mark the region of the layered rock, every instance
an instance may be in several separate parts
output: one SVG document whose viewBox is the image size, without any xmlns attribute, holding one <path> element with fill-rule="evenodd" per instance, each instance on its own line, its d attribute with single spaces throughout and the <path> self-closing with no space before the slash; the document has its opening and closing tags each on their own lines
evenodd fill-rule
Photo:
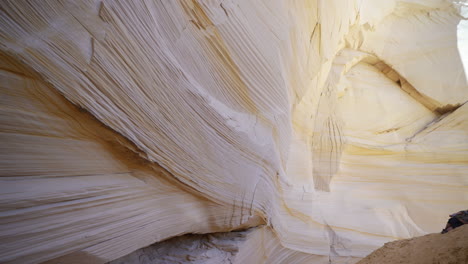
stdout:
<svg viewBox="0 0 468 264">
<path fill-rule="evenodd" d="M 282 263 L 313 261 L 318 263 L 356 261 L 387 241 L 438 231 L 444 224 L 446 214 L 460 209 L 468 201 L 468 122 L 467 117 L 468 83 L 463 64 L 467 57 L 466 40 L 467 30 L 463 3 L 444 1 L 279 1 L 5 1 L 0 4 L 1 81 L 2 95 L 0 132 L 2 136 L 0 237 L 3 242 L 0 257 L 2 263 L 31 263 L 79 260 L 100 263 L 111 261 L 154 243 L 183 234 L 225 232 L 255 227 L 239 241 L 228 235 L 222 237 L 236 249 L 236 254 L 221 252 L 214 241 L 216 249 L 199 255 L 213 255 L 212 261 L 232 258 L 241 263 L 264 261 Z M 263 251 L 252 250 L 260 243 L 268 245 Z M 204 238 L 190 238 L 199 244 Z"/>
</svg>

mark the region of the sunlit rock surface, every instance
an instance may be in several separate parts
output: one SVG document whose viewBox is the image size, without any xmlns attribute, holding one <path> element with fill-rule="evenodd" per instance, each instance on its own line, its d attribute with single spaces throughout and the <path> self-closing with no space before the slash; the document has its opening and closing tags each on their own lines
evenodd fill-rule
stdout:
<svg viewBox="0 0 468 264">
<path fill-rule="evenodd" d="M 468 66 L 468 5 L 462 1 L 321 0 L 313 1 L 186 0 L 174 1 L 19 1 L 0 2 L 1 111 L 0 263 L 103 263 L 115 260 L 148 263 L 129 253 L 175 236 L 182 237 L 153 245 L 160 249 L 155 258 L 182 262 L 287 263 L 353 263 L 388 241 L 439 231 L 446 220 L 446 215 L 465 208 L 468 201 L 468 84 L 465 70 Z M 190 254 L 174 253 L 207 242 L 211 246 Z M 181 236 L 188 233 L 214 235 Z"/>
<path fill-rule="evenodd" d="M 456 229 L 445 234 L 438 233 L 407 239 L 389 242 L 366 257 L 357 263 L 359 264 L 389 264 L 398 263 L 421 264 L 432 263 L 455 264 L 468 262 L 468 225 L 464 225 Z"/>
</svg>

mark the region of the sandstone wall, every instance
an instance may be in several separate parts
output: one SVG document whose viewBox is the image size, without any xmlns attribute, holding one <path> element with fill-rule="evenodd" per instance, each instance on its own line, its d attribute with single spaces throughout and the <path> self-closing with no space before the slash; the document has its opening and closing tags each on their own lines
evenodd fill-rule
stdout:
<svg viewBox="0 0 468 264">
<path fill-rule="evenodd" d="M 242 241 L 233 241 L 238 263 L 353 262 L 388 241 L 439 231 L 444 224 L 447 215 L 466 206 L 468 199 L 468 82 L 464 66 L 468 57 L 468 28 L 465 17 L 466 4 L 460 1 L 376 0 L 258 0 L 103 1 L 97 0 L 63 1 L 19 1 L 0 2 L 1 147 L 0 172 L 0 263 L 108 262 L 159 241 L 189 233 L 201 234 L 226 232 L 254 227 Z M 270 246 L 261 254 L 251 250 L 262 243 Z M 214 250 L 212 256 L 214 262 L 225 253 Z"/>
</svg>

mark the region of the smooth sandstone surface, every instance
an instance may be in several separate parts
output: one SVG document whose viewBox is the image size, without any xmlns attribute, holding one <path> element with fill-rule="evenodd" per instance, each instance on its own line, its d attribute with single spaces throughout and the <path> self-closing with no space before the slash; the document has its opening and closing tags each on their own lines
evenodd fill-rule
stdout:
<svg viewBox="0 0 468 264">
<path fill-rule="evenodd" d="M 468 4 L 463 1 L 427 0 L 272 0 L 254 1 L 246 0 L 114 1 L 108 0 L 48 1 L 1 1 L 0 6 L 0 242 L 0 263 L 164 263 L 177 262 L 210 263 L 353 263 L 387 242 L 439 231 L 445 225 L 446 215 L 465 208 L 468 201 L 468 79 L 465 71 L 468 67 Z M 151 243 L 157 252 L 141 254 Z"/>
</svg>

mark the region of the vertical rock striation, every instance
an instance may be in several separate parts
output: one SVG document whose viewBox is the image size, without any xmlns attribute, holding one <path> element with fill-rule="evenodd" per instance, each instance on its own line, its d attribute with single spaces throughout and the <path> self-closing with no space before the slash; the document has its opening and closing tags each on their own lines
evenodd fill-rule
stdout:
<svg viewBox="0 0 468 264">
<path fill-rule="evenodd" d="M 151 244 L 186 234 L 210 234 L 185 236 L 156 244 L 154 259 L 198 263 L 258 263 L 339 263 L 354 262 L 388 241 L 440 230 L 447 213 L 457 210 L 468 202 L 468 121 L 467 117 L 468 83 L 463 63 L 467 61 L 465 4 L 459 1 L 371 0 L 261 1 L 236 0 L 124 1 L 99 0 L 67 1 L 19 1 L 0 2 L 1 149 L 0 184 L 0 263 L 78 262 L 97 263 L 130 261 L 148 263 L 137 255 Z"/>
</svg>

